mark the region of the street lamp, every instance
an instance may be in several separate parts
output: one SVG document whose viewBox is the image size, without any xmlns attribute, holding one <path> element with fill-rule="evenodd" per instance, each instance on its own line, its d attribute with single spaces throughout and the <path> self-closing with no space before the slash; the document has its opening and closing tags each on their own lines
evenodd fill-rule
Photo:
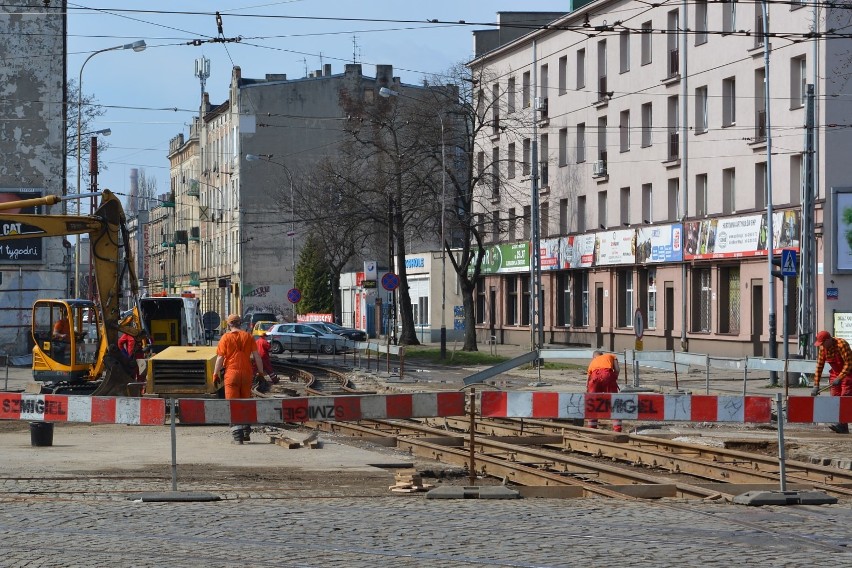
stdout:
<svg viewBox="0 0 852 568">
<path fill-rule="evenodd" d="M 295 258 L 295 229 L 294 184 L 291 172 L 287 166 L 283 163 L 272 160 L 273 154 L 246 154 L 244 158 L 248 161 L 262 161 L 276 165 L 283 168 L 288 178 L 290 189 L 291 221 L 291 229 L 287 234 L 291 239 L 291 256 L 292 288 L 296 288 L 295 277 L 295 267 L 296 263 Z M 296 305 L 292 303 L 292 312 L 293 322 L 296 322 Z"/>
<path fill-rule="evenodd" d="M 439 121 L 441 130 L 441 154 L 442 176 L 441 209 L 440 221 L 441 243 L 441 284 L 442 288 L 441 305 L 440 352 L 440 356 L 442 359 L 446 358 L 447 339 L 446 328 L 446 254 L 445 231 L 445 203 L 446 181 L 445 147 L 444 124 L 442 113 L 438 113 L 437 117 Z M 382 87 L 379 91 L 380 96 L 387 98 L 402 96 L 420 102 L 424 102 L 417 98 L 402 94 L 386 87 Z"/>
<path fill-rule="evenodd" d="M 97 54 L 109 51 L 131 49 L 136 52 L 142 51 L 146 48 L 146 44 L 144 40 L 139 40 L 132 43 L 120 45 L 99 50 L 92 53 L 85 59 L 80 69 L 78 81 L 77 130 L 77 184 L 76 193 L 80 195 L 82 182 L 81 167 L 82 123 L 82 81 L 83 71 L 88 61 Z M 78 234 L 76 238 L 75 257 L 75 297 L 79 297 L 79 266 L 80 238 Z M 101 133 L 108 136 L 111 132 L 108 128 Z M 79 211 L 79 200 L 78 202 L 78 213 Z"/>
</svg>

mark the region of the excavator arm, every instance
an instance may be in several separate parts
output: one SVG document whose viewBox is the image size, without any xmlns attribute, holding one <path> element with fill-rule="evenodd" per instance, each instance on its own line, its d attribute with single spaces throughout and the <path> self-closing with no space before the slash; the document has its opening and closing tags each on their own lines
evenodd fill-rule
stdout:
<svg viewBox="0 0 852 568">
<path fill-rule="evenodd" d="M 100 205 L 92 216 L 61 215 L 7 214 L 6 210 L 59 203 L 63 198 L 51 195 L 45 197 L 0 204 L 0 241 L 38 237 L 63 236 L 81 234 L 89 235 L 92 261 L 97 291 L 96 302 L 100 316 L 101 333 L 98 355 L 90 373 L 90 380 L 103 379 L 93 395 L 109 396 L 126 394 L 126 384 L 135 380 L 127 371 L 117 345 L 120 334 L 127 333 L 136 337 L 146 337 L 139 314 L 138 299 L 138 283 L 135 272 L 124 211 L 118 197 L 108 190 L 103 190 Z M 131 317 L 122 320 L 120 305 L 122 294 L 122 279 L 128 277 L 135 304 Z"/>
</svg>

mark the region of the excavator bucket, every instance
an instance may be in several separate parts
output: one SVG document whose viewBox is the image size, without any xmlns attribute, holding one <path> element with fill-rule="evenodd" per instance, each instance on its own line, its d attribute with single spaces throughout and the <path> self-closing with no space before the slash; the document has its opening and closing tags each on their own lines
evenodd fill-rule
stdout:
<svg viewBox="0 0 852 568">
<path fill-rule="evenodd" d="M 91 396 L 126 396 L 129 394 L 128 385 L 135 381 L 135 376 L 131 374 L 126 362 L 119 352 L 117 346 L 112 346 L 103 358 L 103 377 L 99 385 Z"/>
</svg>

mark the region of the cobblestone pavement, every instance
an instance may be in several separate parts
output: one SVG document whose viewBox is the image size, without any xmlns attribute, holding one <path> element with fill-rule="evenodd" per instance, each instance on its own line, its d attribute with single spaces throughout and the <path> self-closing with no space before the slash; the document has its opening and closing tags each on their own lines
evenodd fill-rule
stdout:
<svg viewBox="0 0 852 568">
<path fill-rule="evenodd" d="M 0 513 L 1 565 L 5 567 L 58 566 L 80 567 L 121 566 L 155 567 L 236 566 L 446 567 L 499 566 L 526 567 L 565 566 L 738 566 L 840 566 L 852 564 L 852 552 L 845 551 L 852 515 L 849 508 L 836 506 L 747 508 L 715 503 L 657 502 L 616 502 L 593 499 L 492 501 L 484 500 L 427 500 L 420 496 L 372 498 L 250 499 L 212 503 L 138 503 L 129 501 L 29 500 L 4 502 Z"/>
</svg>

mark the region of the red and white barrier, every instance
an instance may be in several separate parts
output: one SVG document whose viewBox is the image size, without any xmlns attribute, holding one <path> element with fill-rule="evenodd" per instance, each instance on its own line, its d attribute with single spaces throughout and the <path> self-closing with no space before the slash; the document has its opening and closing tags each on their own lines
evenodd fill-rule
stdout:
<svg viewBox="0 0 852 568">
<path fill-rule="evenodd" d="M 852 422 L 852 397 L 824 396 L 812 397 L 808 396 L 788 397 L 787 423 L 845 423 Z"/>
<path fill-rule="evenodd" d="M 126 397 L 103 397 L 56 395 L 36 395 L 13 393 L 0 393 L 0 420 L 13 420 L 86 423 L 148 425 L 163 425 L 165 418 L 165 403 L 163 399 Z"/>
<path fill-rule="evenodd" d="M 483 417 L 552 418 L 573 419 L 613 419 L 655 421 L 690 421 L 705 422 L 768 423 L 771 418 L 772 401 L 769 397 L 751 396 L 663 395 L 659 394 L 631 393 L 602 394 L 598 393 L 513 392 L 485 391 L 481 397 L 481 412 Z"/>
<path fill-rule="evenodd" d="M 465 394 L 460 392 L 406 394 L 258 399 L 221 400 L 217 399 L 180 399 L 179 406 L 181 424 L 269 424 L 289 422 L 322 421 L 353 421 L 373 419 L 401 419 L 421 417 L 465 416 Z"/>
</svg>

